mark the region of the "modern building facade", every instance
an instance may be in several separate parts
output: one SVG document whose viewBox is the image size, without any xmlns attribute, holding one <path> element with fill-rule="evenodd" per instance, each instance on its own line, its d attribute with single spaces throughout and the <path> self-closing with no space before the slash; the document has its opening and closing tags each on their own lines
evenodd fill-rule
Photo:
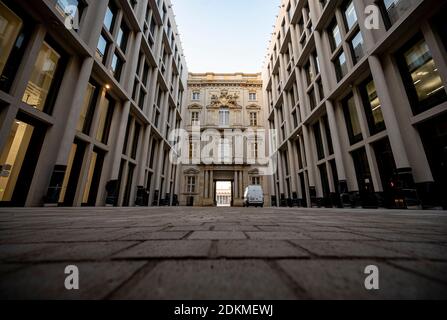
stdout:
<svg viewBox="0 0 447 320">
<path fill-rule="evenodd" d="M 122 206 L 171 204 L 176 202 L 178 169 L 167 160 L 172 147 L 172 142 L 168 141 L 168 134 L 173 129 L 181 127 L 183 99 L 186 90 L 187 70 L 170 0 L 104 0 L 100 1 L 86 0 L 0 0 L 0 205 L 19 206 L 59 205 L 66 206 L 96 206 L 109 205 Z"/>
<path fill-rule="evenodd" d="M 231 206 L 242 206 L 244 189 L 251 184 L 262 185 L 267 197 L 268 191 L 267 179 L 264 174 L 265 163 L 259 160 L 266 157 L 268 144 L 264 131 L 266 118 L 263 98 L 261 74 L 221 74 L 207 73 L 205 74 L 190 74 L 188 82 L 188 94 L 184 117 L 185 121 L 185 128 L 188 133 L 188 143 L 186 160 L 182 168 L 182 175 L 180 204 L 191 206 L 216 206 L 220 201 L 217 197 L 216 186 L 217 182 L 230 182 L 232 185 Z"/>
<path fill-rule="evenodd" d="M 446 208 L 447 172 L 447 25 L 445 21 L 446 1 L 413 0 L 283 0 L 263 72 L 265 96 L 268 112 L 269 127 L 278 129 L 280 142 L 276 155 L 279 160 L 278 170 L 271 180 L 273 197 L 277 205 L 297 205 L 307 207 L 323 207 L 350 206 L 400 208 L 405 207 Z"/>
</svg>

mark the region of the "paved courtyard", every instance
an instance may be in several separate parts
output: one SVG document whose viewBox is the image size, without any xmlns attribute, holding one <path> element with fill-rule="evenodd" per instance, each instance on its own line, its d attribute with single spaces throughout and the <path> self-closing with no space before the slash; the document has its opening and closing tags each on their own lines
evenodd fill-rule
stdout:
<svg viewBox="0 0 447 320">
<path fill-rule="evenodd" d="M 114 208 L 0 209 L 0 299 L 7 299 L 280 299 L 412 299 L 416 298 L 447 299 L 447 212 L 419 211 L 338 210 L 214 208 L 179 208 Z M 370 265 L 378 266 L 380 274 L 380 291 L 365 290 L 365 268 Z M 76 291 L 65 290 L 65 267 L 74 264 L 79 270 L 80 289 Z"/>
</svg>

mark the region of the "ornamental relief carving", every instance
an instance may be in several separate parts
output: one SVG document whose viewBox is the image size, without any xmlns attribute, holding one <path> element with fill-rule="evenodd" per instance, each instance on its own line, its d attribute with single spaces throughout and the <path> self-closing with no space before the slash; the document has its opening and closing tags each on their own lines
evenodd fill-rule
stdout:
<svg viewBox="0 0 447 320">
<path fill-rule="evenodd" d="M 211 104 L 207 107 L 210 109 L 215 109 L 223 107 L 227 107 L 231 109 L 242 109 L 242 106 L 238 105 L 237 100 L 238 102 L 239 96 L 237 93 L 231 94 L 226 90 L 221 90 L 220 95 L 214 94 L 211 97 Z"/>
</svg>

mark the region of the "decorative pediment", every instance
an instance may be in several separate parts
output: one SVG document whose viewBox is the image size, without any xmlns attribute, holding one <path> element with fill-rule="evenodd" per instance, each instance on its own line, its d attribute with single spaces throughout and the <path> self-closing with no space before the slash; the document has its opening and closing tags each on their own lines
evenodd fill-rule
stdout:
<svg viewBox="0 0 447 320">
<path fill-rule="evenodd" d="M 196 175 L 200 174 L 200 170 L 195 169 L 191 168 L 189 169 L 188 169 L 184 171 L 184 175 Z"/>
<path fill-rule="evenodd" d="M 245 108 L 248 110 L 261 110 L 262 108 L 261 106 L 254 104 L 250 104 L 252 105 L 249 105 Z"/>
<path fill-rule="evenodd" d="M 237 93 L 233 94 L 229 94 L 228 90 L 224 89 L 225 90 L 221 90 L 220 95 L 212 95 L 211 99 L 211 103 L 209 107 L 210 108 L 217 108 L 224 107 L 241 109 L 242 107 L 238 105 L 237 100 L 239 99 L 239 95 Z"/>
<path fill-rule="evenodd" d="M 249 175 L 259 175 L 260 173 L 259 169 L 258 168 L 254 168 L 256 169 L 253 169 L 249 171 L 248 172 Z"/>
<path fill-rule="evenodd" d="M 191 105 L 187 108 L 190 110 L 202 110 L 203 108 L 203 106 L 196 104 L 192 104 L 194 105 Z"/>
</svg>

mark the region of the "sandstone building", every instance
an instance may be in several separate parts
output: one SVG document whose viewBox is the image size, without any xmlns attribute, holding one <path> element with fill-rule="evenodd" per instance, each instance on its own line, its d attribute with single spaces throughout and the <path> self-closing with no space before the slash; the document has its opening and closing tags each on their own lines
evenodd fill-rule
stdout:
<svg viewBox="0 0 447 320">
<path fill-rule="evenodd" d="M 266 149 L 265 135 L 256 136 L 256 132 L 265 128 L 265 110 L 263 100 L 261 74 L 190 74 L 188 81 L 188 93 L 184 116 L 185 121 L 184 126 L 189 134 L 189 145 L 188 162 L 182 168 L 182 175 L 180 204 L 192 206 L 213 206 L 217 204 L 216 183 L 220 181 L 225 182 L 231 182 L 233 191 L 231 205 L 236 206 L 242 206 L 244 189 L 251 184 L 262 185 L 268 198 L 268 188 L 267 179 L 256 161 L 252 163 L 249 159 L 256 159 L 265 156 L 262 151 Z M 215 133 L 214 139 L 205 139 L 206 132 Z M 211 151 L 205 154 L 204 151 L 207 144 L 213 147 Z M 247 135 L 239 146 L 237 138 Z M 210 162 L 205 161 L 207 156 L 211 157 Z"/>
</svg>

